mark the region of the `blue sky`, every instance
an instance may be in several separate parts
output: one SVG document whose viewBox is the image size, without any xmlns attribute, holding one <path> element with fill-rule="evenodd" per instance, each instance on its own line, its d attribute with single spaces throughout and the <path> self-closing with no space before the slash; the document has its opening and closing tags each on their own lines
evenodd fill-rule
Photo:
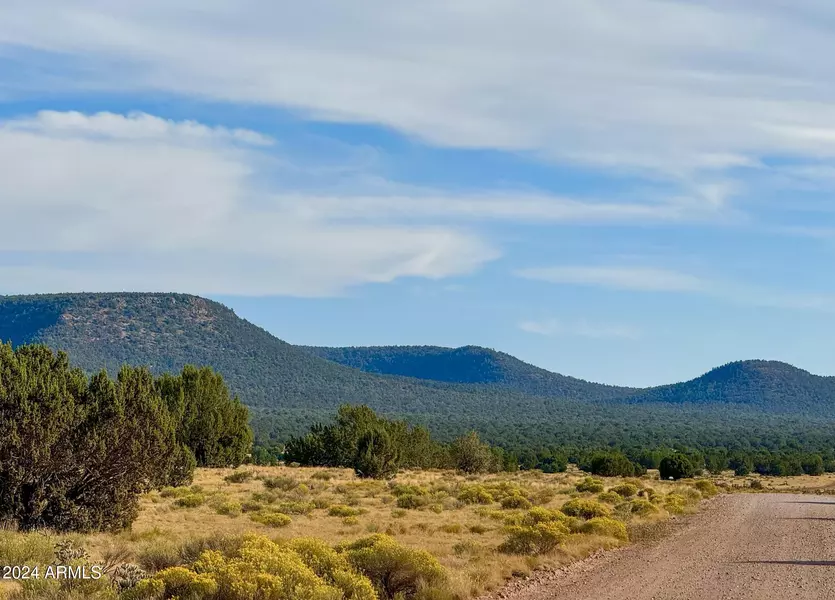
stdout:
<svg viewBox="0 0 835 600">
<path fill-rule="evenodd" d="M 11 0 L 0 8 L 0 294 L 75 291 L 180 291 L 211 296 L 291 343 L 328 345 L 421 344 L 490 346 L 551 370 L 607 383 L 649 385 L 691 378 L 721 363 L 750 357 L 784 360 L 820 374 L 835 374 L 831 342 L 835 334 L 835 201 L 835 64 L 822 59 L 835 51 L 835 8 L 821 0 L 621 1 L 509 1 L 335 2 L 151 0 L 135 3 L 94 0 Z"/>
</svg>

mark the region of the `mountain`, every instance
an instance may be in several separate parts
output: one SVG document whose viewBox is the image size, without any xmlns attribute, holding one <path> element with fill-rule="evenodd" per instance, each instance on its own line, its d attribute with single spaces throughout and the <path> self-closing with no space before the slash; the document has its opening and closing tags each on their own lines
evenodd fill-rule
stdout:
<svg viewBox="0 0 835 600">
<path fill-rule="evenodd" d="M 811 412 L 835 415 L 835 377 L 818 376 L 783 362 L 759 360 L 749 360 L 730 363 L 714 369 L 703 375 L 690 381 L 643 390 L 625 399 L 627 403 L 689 403 L 697 405 L 714 404 L 727 404 L 746 405 L 774 412 Z"/>
<path fill-rule="evenodd" d="M 433 346 L 320 347 L 304 346 L 305 350 L 321 358 L 370 373 L 403 376 L 419 379 L 452 383 L 494 385 L 500 386 L 530 395 L 588 400 L 613 399 L 632 395 L 640 390 L 594 383 L 555 373 L 533 366 L 505 353 L 476 346 L 467 346 L 455 349 Z"/>
<path fill-rule="evenodd" d="M 544 371 L 500 352 L 474 347 L 451 349 L 424 347 L 329 349 L 299 347 L 284 342 L 216 302 L 192 295 L 116 293 L 108 294 L 67 294 L 0 297 L 0 340 L 15 344 L 40 343 L 68 352 L 72 362 L 89 372 L 105 369 L 113 373 L 123 364 L 147 365 L 156 373 L 179 370 L 186 364 L 210 365 L 223 374 L 230 388 L 251 408 L 253 426 L 260 439 L 284 440 L 307 429 L 314 421 L 329 420 L 340 403 L 363 403 L 388 416 L 398 416 L 426 425 L 443 440 L 475 428 L 491 441 L 516 448 L 542 444 L 651 446 L 682 444 L 721 445 L 729 442 L 779 445 L 788 438 L 813 446 L 835 441 L 834 379 L 822 378 L 780 363 L 750 362 L 724 366 L 690 382 L 643 390 L 605 386 Z"/>
</svg>

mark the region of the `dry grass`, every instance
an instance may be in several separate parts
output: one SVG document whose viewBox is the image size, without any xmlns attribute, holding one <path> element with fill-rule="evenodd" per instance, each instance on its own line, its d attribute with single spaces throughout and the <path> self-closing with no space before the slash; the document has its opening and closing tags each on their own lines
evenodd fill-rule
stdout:
<svg viewBox="0 0 835 600">
<path fill-rule="evenodd" d="M 472 476 L 445 471 L 420 471 L 403 473 L 391 482 L 358 480 L 350 470 L 278 467 L 248 467 L 244 469 L 199 469 L 192 488 L 157 491 L 143 496 L 140 515 L 130 532 L 71 537 L 89 550 L 92 559 L 108 562 L 138 562 L 151 571 L 193 560 L 206 548 L 221 547 L 241 534 L 254 531 L 275 539 L 314 536 L 333 544 L 350 541 L 378 532 L 391 535 L 401 544 L 430 551 L 449 572 L 454 597 L 469 598 L 501 586 L 509 578 L 527 575 L 537 568 L 559 566 L 578 560 L 600 549 L 617 547 L 625 542 L 584 524 L 583 519 L 563 517 L 567 533 L 555 551 L 537 556 L 503 554 L 499 549 L 508 536 L 507 525 L 525 526 L 528 503 L 557 512 L 566 503 L 577 498 L 593 502 L 626 525 L 632 541 L 651 541 L 663 532 L 670 515 L 695 511 L 702 496 L 694 482 L 659 482 L 656 472 L 639 479 L 601 478 L 604 492 L 576 490 L 587 475 L 576 471 L 558 474 L 535 472 Z M 835 476 L 783 478 L 735 477 L 727 475 L 712 478 L 720 492 L 752 491 L 750 482 L 758 480 L 766 491 L 835 493 Z M 245 470 L 249 476 L 235 475 Z"/>
</svg>

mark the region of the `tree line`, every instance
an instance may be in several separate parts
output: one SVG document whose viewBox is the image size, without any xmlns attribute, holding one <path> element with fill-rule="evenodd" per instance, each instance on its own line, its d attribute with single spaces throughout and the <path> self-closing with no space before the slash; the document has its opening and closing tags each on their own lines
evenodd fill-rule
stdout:
<svg viewBox="0 0 835 600">
<path fill-rule="evenodd" d="M 238 399 L 230 396 L 221 376 L 209 368 L 185 367 L 180 374 L 155 378 L 148 369 L 123 366 L 114 379 L 103 371 L 88 378 L 82 370 L 71 367 L 67 355 L 40 345 L 14 347 L 0 344 L 0 522 L 13 522 L 25 530 L 48 527 L 59 530 L 116 530 L 126 528 L 137 516 L 139 494 L 157 487 L 190 484 L 196 466 L 236 466 L 248 457 L 253 438 L 248 423 L 248 411 Z"/>
</svg>

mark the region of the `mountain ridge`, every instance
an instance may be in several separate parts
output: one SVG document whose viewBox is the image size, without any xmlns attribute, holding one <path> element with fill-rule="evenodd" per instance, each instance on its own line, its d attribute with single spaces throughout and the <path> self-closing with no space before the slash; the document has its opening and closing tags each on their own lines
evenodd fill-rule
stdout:
<svg viewBox="0 0 835 600">
<path fill-rule="evenodd" d="M 148 366 L 155 372 L 180 370 L 184 364 L 210 365 L 222 374 L 232 390 L 251 408 L 254 427 L 264 436 L 276 440 L 302 431 L 314 421 L 327 420 L 341 403 L 366 404 L 384 414 L 426 424 L 444 438 L 477 428 L 489 439 L 517 445 L 523 440 L 555 440 L 578 444 L 628 439 L 641 444 L 684 443 L 697 437 L 704 443 L 738 439 L 751 431 L 764 431 L 778 439 L 790 427 L 798 437 L 835 438 L 835 378 L 818 376 L 777 361 L 738 361 L 712 370 L 690 381 L 644 389 L 622 388 L 593 383 L 546 371 L 498 351 L 471 346 L 454 349 L 430 346 L 419 347 L 419 362 L 407 364 L 414 347 L 356 349 L 342 361 L 355 362 L 372 353 L 364 367 L 378 372 L 368 372 L 318 356 L 308 347 L 294 346 L 242 318 L 218 302 L 188 294 L 82 293 L 0 297 L 0 340 L 19 344 L 42 343 L 69 353 L 71 361 L 87 371 L 117 370 L 123 363 Z M 330 349 L 319 353 L 345 355 L 345 349 Z M 413 376 L 434 375 L 442 380 L 422 379 Z"/>
</svg>

